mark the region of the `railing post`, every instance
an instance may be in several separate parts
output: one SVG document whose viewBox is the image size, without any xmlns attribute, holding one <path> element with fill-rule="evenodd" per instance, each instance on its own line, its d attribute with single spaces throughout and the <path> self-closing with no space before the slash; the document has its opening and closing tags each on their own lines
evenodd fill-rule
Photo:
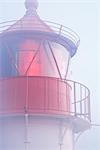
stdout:
<svg viewBox="0 0 100 150">
<path fill-rule="evenodd" d="M 60 25 L 59 31 L 59 35 L 61 35 L 62 31 L 62 27 L 64 26 Z"/>
<path fill-rule="evenodd" d="M 88 117 L 91 123 L 91 115 L 90 102 L 90 93 L 89 91 L 88 102 Z"/>
<path fill-rule="evenodd" d="M 77 112 L 76 99 L 76 83 L 74 81 L 74 111 L 75 109 L 74 113 L 75 111 L 75 117 Z"/>
<path fill-rule="evenodd" d="M 82 116 L 83 111 L 82 106 L 82 100 L 81 102 L 82 98 L 82 87 L 80 83 L 80 112 Z"/>
<path fill-rule="evenodd" d="M 67 99 L 68 97 L 68 92 L 69 92 L 68 89 L 68 83 L 66 81 L 66 109 L 68 112 L 69 114 L 70 112 L 70 107 L 69 109 L 70 104 L 69 106 L 69 100 Z M 69 93 L 69 94 L 70 94 L 71 93 Z"/>
<path fill-rule="evenodd" d="M 88 117 L 86 116 L 87 112 L 87 108 L 86 110 L 87 104 L 87 98 L 86 91 L 86 87 L 85 89 L 85 93 L 84 106 L 84 118 Z"/>
</svg>

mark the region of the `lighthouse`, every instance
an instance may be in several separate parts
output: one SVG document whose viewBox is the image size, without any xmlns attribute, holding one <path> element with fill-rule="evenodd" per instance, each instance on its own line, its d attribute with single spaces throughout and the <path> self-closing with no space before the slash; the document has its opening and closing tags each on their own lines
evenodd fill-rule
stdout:
<svg viewBox="0 0 100 150">
<path fill-rule="evenodd" d="M 24 16 L 19 20 L 0 23 L 0 150 L 74 150 L 74 136 L 90 128 L 91 119 L 90 108 L 90 91 L 86 86 L 79 82 L 68 79 L 69 69 L 69 64 L 71 59 L 75 54 L 78 48 L 80 40 L 78 35 L 70 29 L 62 25 L 48 21 L 45 21 L 40 18 L 37 13 L 38 3 L 36 0 L 26 0 L 25 3 L 26 12 Z"/>
</svg>

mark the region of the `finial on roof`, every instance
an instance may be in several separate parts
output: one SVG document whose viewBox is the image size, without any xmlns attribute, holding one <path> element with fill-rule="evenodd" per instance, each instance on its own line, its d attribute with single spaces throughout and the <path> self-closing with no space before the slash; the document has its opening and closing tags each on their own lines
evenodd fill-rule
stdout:
<svg viewBox="0 0 100 150">
<path fill-rule="evenodd" d="M 38 7 L 38 3 L 37 0 L 25 0 L 25 6 L 27 10 L 26 15 L 33 16 L 31 15 L 36 15 L 38 13 L 36 11 Z"/>
</svg>

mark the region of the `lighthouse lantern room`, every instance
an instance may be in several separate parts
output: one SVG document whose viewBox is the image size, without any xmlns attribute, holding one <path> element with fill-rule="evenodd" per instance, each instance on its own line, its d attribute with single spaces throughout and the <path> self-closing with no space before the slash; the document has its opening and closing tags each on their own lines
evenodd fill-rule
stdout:
<svg viewBox="0 0 100 150">
<path fill-rule="evenodd" d="M 5 150 L 62 150 L 74 150 L 74 135 L 86 130 L 90 128 L 90 93 L 88 88 L 84 85 L 78 82 L 74 81 L 68 79 L 69 66 L 70 60 L 75 54 L 78 47 L 80 41 L 78 35 L 73 31 L 65 26 L 48 21 L 41 20 L 37 13 L 38 3 L 36 0 L 26 0 L 25 3 L 26 10 L 26 14 L 19 20 L 15 21 L 11 21 L 0 23 L 0 149 Z"/>
</svg>

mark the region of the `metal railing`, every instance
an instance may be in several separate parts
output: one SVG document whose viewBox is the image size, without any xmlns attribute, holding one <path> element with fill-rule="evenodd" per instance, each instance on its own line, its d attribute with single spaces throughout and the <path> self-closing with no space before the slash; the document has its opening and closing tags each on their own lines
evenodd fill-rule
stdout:
<svg viewBox="0 0 100 150">
<path fill-rule="evenodd" d="M 28 19 L 29 20 L 16 20 L 4 22 L 0 23 L 0 33 L 12 31 L 19 30 L 32 30 L 37 29 L 38 31 L 49 32 L 51 32 L 44 29 L 46 28 L 44 27 L 48 27 L 47 28 L 52 30 L 50 31 L 56 33 L 59 35 L 61 35 L 69 39 L 78 47 L 80 40 L 79 36 L 72 30 L 71 29 L 60 24 L 48 21 L 41 21 L 41 23 L 36 23 L 32 20 Z"/>
<path fill-rule="evenodd" d="M 30 111 L 31 108 L 33 113 L 36 111 L 41 113 L 52 112 L 55 114 L 62 114 L 64 115 L 78 117 L 88 121 L 91 121 L 90 102 L 90 92 L 88 88 L 84 85 L 78 82 L 70 80 L 67 80 L 65 81 L 57 78 L 42 76 L 19 76 L 14 77 L 3 79 L 0 80 L 0 84 L 2 84 L 2 86 L 0 91 L 2 96 L 4 96 L 3 101 L 5 101 L 4 104 L 4 108 L 6 103 L 7 104 L 7 108 L 5 109 L 3 109 L 1 105 L 0 109 L 2 109 L 0 111 L 9 113 L 9 112 L 13 111 L 14 108 L 16 108 L 14 111 L 18 112 L 22 111 L 23 112 L 25 107 L 29 109 L 26 111 Z M 27 103 L 25 102 L 25 98 L 20 97 L 19 88 L 23 93 L 23 88 L 31 91 L 27 91 L 33 95 L 30 95 L 39 101 L 39 106 L 34 106 L 36 105 L 35 101 L 32 101 L 30 104 L 30 96 L 25 93 L 24 92 L 24 97 L 27 96 Z M 37 91 L 41 90 L 40 89 L 42 90 L 41 95 L 42 93 L 42 101 L 41 98 Z M 17 96 L 17 97 L 14 95 L 15 91 L 14 88 L 15 90 L 16 88 Z M 31 89 L 30 87 L 29 89 L 31 81 L 32 82 L 33 82 Z M 37 94 L 37 96 L 35 92 L 35 96 L 32 89 L 34 89 Z M 14 107 L 15 103 L 13 102 L 17 102 L 17 107 L 16 106 Z M 2 94 L 2 89 L 4 94 L 6 91 L 6 95 Z M 28 83 L 26 86 L 26 81 L 28 81 Z M 23 101 L 23 107 L 21 101 Z M 12 104 L 12 106 L 9 106 L 9 104 Z M 40 84 L 40 80 L 41 82 L 43 84 Z M 24 85 L 20 87 L 23 83 Z M 13 89 L 13 85 L 15 85 L 15 86 Z M 19 99 L 17 99 L 18 95 L 19 97 Z M 2 100 L 1 98 L 1 102 L 2 104 Z M 10 93 L 9 90 L 9 88 L 10 89 Z M 14 84 L 17 83 L 19 84 Z M 7 91 L 8 88 L 8 93 Z M 10 84 L 10 88 L 9 87 Z"/>
<path fill-rule="evenodd" d="M 91 121 L 91 117 L 90 106 L 90 92 L 88 88 L 84 85 L 78 82 L 70 80 L 65 81 L 70 85 L 71 89 L 71 94 L 70 92 L 71 100 L 71 109 L 70 107 L 71 113 L 75 116 L 77 116 L 86 120 L 87 120 Z"/>
</svg>

